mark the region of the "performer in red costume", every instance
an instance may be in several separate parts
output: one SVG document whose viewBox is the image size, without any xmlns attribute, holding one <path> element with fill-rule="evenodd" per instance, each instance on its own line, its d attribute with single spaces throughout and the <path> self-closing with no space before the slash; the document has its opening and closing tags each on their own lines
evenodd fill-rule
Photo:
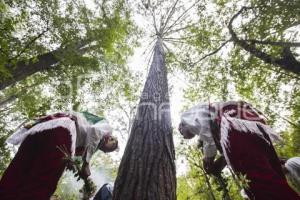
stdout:
<svg viewBox="0 0 300 200">
<path fill-rule="evenodd" d="M 230 102 L 206 104 L 201 104 L 194 107 L 183 113 L 181 117 L 181 122 L 178 129 L 185 139 L 191 139 L 196 135 L 200 135 L 200 140 L 203 141 L 204 158 L 203 162 L 205 170 L 209 173 L 215 174 L 220 162 L 215 162 L 215 157 L 218 149 L 225 159 L 228 166 L 230 166 L 236 174 L 240 174 L 246 177 L 249 181 L 248 186 L 244 188 L 247 195 L 251 200 L 300 200 L 300 197 L 289 186 L 282 170 L 280 161 L 273 146 L 272 141 L 280 140 L 279 136 L 267 125 L 265 119 L 260 112 L 247 103 L 239 101 L 230 101 Z"/>
<path fill-rule="evenodd" d="M 293 157 L 285 161 L 283 166 L 283 170 L 289 181 L 289 182 L 294 189 L 295 189 L 298 194 L 300 194 L 300 157 Z"/>
<path fill-rule="evenodd" d="M 112 130 L 107 121 L 90 113 L 85 112 L 81 113 L 74 112 L 70 113 L 59 113 L 42 117 L 37 120 L 33 123 L 25 125 L 10 137 L 8 138 L 7 142 L 16 145 L 20 145 L 17 153 L 7 169 L 6 169 L 0 182 L 0 200 L 49 200 L 52 194 L 55 192 L 58 181 L 68 164 L 64 158 L 66 153 L 72 156 L 76 154 L 82 156 L 83 164 L 79 176 L 85 178 L 90 175 L 89 162 L 95 151 L 99 149 L 105 152 L 110 152 L 115 150 L 118 145 L 117 139 L 111 135 Z"/>
</svg>

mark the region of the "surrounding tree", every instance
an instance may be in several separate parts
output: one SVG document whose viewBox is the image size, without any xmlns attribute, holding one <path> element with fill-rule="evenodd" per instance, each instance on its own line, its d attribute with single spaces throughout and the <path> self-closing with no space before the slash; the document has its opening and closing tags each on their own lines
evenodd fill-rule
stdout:
<svg viewBox="0 0 300 200">
<path fill-rule="evenodd" d="M 220 199 L 229 200 L 242 200 L 242 197 L 240 195 L 239 186 L 238 186 L 228 170 L 222 173 L 220 177 L 211 176 L 205 173 L 204 168 L 202 163 L 203 155 L 199 148 L 200 147 L 182 147 L 178 149 L 177 148 L 178 154 L 185 155 L 189 164 L 189 173 L 186 175 L 178 178 L 178 189 L 177 193 L 178 195 L 178 199 L 203 199 L 216 200 Z"/>
<path fill-rule="evenodd" d="M 273 126 L 279 129 L 284 140 L 283 144 L 277 144 L 277 150 L 281 157 L 299 156 L 298 146 L 299 140 L 299 108 L 298 104 L 299 100 L 299 55 L 299 18 L 297 14 L 300 5 L 298 1 L 291 1 L 286 4 L 281 1 L 235 1 L 229 0 L 211 1 L 207 0 L 197 4 L 197 10 L 196 14 L 187 9 L 180 10 L 181 6 L 174 4 L 176 9 L 182 13 L 174 21 L 185 22 L 175 24 L 176 36 L 173 32 L 169 32 L 172 36 L 166 34 L 163 39 L 170 45 L 167 57 L 167 62 L 173 71 L 180 69 L 181 77 L 185 77 L 186 88 L 185 95 L 188 105 L 196 104 L 200 102 L 221 101 L 232 99 L 243 99 L 253 104 L 264 112 Z M 199 194 L 201 190 L 195 186 L 196 181 L 189 178 L 191 176 L 199 181 L 203 188 L 206 184 L 201 169 L 195 174 L 194 162 L 201 167 L 201 156 L 195 161 L 189 159 L 189 163 L 192 168 L 186 178 L 180 178 L 178 191 L 188 186 L 195 193 L 189 193 L 184 197 L 179 198 L 212 199 Z M 230 194 L 236 198 L 235 187 L 228 187 Z M 217 200 L 222 197 L 221 193 L 217 190 L 213 190 Z M 234 182 L 230 174 L 229 182 Z M 182 20 L 182 15 L 189 20 Z M 191 149 L 188 154 L 195 150 Z M 214 183 L 211 188 L 215 188 Z"/>
<path fill-rule="evenodd" d="M 2 33 L 0 39 L 0 56 L 1 60 L 0 67 L 0 89 L 4 89 L 8 86 L 24 79 L 35 73 L 40 72 L 59 69 L 63 65 L 76 68 L 80 63 L 85 70 L 97 68 L 97 63 L 99 63 L 99 57 L 105 59 L 114 57 L 120 61 L 124 61 L 124 53 L 129 50 L 126 44 L 126 37 L 132 27 L 129 17 L 129 13 L 123 1 L 96 1 L 91 5 L 94 9 L 89 8 L 84 1 L 58 1 L 60 0 L 48 1 L 41 0 L 35 1 L 24 1 L 1 1 L 1 22 Z"/>
<path fill-rule="evenodd" d="M 0 92 L 0 122 L 1 174 L 9 162 L 11 153 L 5 143 L 5 139 L 24 121 L 46 113 L 55 112 L 59 110 L 90 110 L 95 113 L 102 114 L 104 110 L 115 104 L 118 99 L 130 90 L 132 86 L 138 82 L 136 76 L 133 84 L 133 75 L 129 70 L 125 61 L 137 44 L 136 40 L 138 32 L 132 23 L 129 9 L 122 1 L 112 1 L 108 3 L 104 1 L 98 1 L 94 4 L 87 6 L 84 1 L 72 2 L 74 1 L 0 1 L 1 16 L 0 47 L 0 86 L 6 89 Z M 50 62 L 55 64 L 48 69 L 43 56 L 51 54 L 60 51 Z M 74 45 L 85 40 L 86 44 L 83 51 L 77 52 Z M 15 70 L 23 79 L 16 84 L 10 85 L 11 81 L 15 83 L 18 77 L 12 77 Z M 18 64 L 23 63 L 25 68 L 16 69 Z M 40 73 L 31 73 L 32 66 Z M 47 70 L 41 71 L 45 66 Z"/>
<path fill-rule="evenodd" d="M 185 159 L 187 164 L 185 174 L 177 177 L 177 199 L 225 199 L 225 192 L 232 199 L 240 199 L 239 188 L 228 169 L 223 171 L 223 183 L 219 178 L 205 175 L 202 165 L 202 152 L 190 143 L 177 144 L 175 158 L 172 139 L 172 130 L 167 105 L 163 105 L 163 121 L 154 120 L 153 108 L 169 101 L 165 69 L 167 68 L 169 79 L 175 77 L 182 81 L 169 84 L 172 101 L 172 89 L 179 85 L 184 85 L 184 93 L 183 106 L 175 104 L 172 106 L 184 108 L 202 102 L 241 99 L 248 101 L 264 112 L 273 126 L 281 132 L 284 143 L 275 145 L 277 152 L 283 157 L 300 156 L 300 100 L 299 31 L 300 21 L 299 17 L 300 3 L 296 0 L 287 1 L 277 0 L 272 1 L 256 0 L 197 0 L 193 1 L 177 0 L 146 0 L 138 1 L 125 0 L 102 1 L 44 0 L 0 0 L 0 170 L 0 176 L 8 164 L 15 149 L 5 144 L 5 140 L 19 124 L 37 115 L 62 110 L 89 110 L 98 114 L 107 114 L 122 139 L 128 143 L 118 174 L 115 199 L 176 199 L 176 182 L 174 160 Z M 140 103 L 135 120 L 132 119 L 142 85 L 141 77 L 147 73 L 146 63 L 140 67 L 141 75 L 134 72 L 128 65 L 128 58 L 139 50 L 137 41 L 141 42 L 149 54 L 156 52 L 144 90 L 140 98 Z M 62 198 L 66 196 L 63 185 L 57 191 Z M 152 45 L 156 40 L 158 35 L 161 40 L 156 45 Z M 158 68 L 162 73 L 156 77 Z M 141 35 L 146 39 L 139 41 Z M 162 59 L 164 52 L 166 64 Z"/>
</svg>

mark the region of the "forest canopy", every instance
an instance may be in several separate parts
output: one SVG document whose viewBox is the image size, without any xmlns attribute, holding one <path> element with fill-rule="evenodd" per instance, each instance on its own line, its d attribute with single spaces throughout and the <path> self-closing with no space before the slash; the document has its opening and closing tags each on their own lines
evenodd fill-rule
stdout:
<svg viewBox="0 0 300 200">
<path fill-rule="evenodd" d="M 93 162 L 95 166 L 109 171 L 102 177 L 107 176 L 113 181 L 129 136 L 139 98 L 142 98 L 142 87 L 148 74 L 157 36 L 161 39 L 166 58 L 166 67 L 168 71 L 172 124 L 176 154 L 177 178 L 177 199 L 221 199 L 228 195 L 233 199 L 241 199 L 239 187 L 229 170 L 224 170 L 221 179 L 206 175 L 202 165 L 203 154 L 199 149 L 197 141 L 185 142 L 177 131 L 180 114 L 185 109 L 201 102 L 208 102 L 234 100 L 243 100 L 252 104 L 265 114 L 269 122 L 285 141 L 275 146 L 277 153 L 284 158 L 300 156 L 300 14 L 300 2 L 296 0 L 287 1 L 277 0 L 272 1 L 258 0 L 197 0 L 193 1 L 177 0 L 143 0 L 139 1 L 123 0 L 103 0 L 99 1 L 83 0 L 76 1 L 72 0 L 0 0 L 0 178 L 17 149 L 6 144 L 5 140 L 24 122 L 37 116 L 67 110 L 83 111 L 87 110 L 96 114 L 105 115 L 111 123 L 121 141 L 121 150 L 111 156 L 99 155 Z M 65 190 L 64 180 L 69 180 L 71 175 L 65 175 L 56 191 L 59 197 L 65 199 L 75 199 L 79 191 Z"/>
</svg>

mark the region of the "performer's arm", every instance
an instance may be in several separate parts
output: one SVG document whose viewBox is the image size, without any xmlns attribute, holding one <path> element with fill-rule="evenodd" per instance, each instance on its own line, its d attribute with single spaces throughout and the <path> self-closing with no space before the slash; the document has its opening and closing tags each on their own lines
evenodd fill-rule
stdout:
<svg viewBox="0 0 300 200">
<path fill-rule="evenodd" d="M 206 172 L 206 173 L 211 174 L 216 176 L 220 175 L 221 171 L 223 170 L 226 165 L 226 161 L 223 155 L 216 160 L 215 161 L 215 157 L 205 157 L 203 160 L 203 165 Z"/>
<path fill-rule="evenodd" d="M 204 137 L 202 137 L 203 143 L 203 152 L 204 156 L 203 160 L 203 164 L 205 171 L 209 174 L 213 172 L 214 160 L 217 153 L 217 149 L 215 144 L 212 138 L 210 138 L 206 137 L 203 141 Z"/>
<path fill-rule="evenodd" d="M 91 175 L 88 156 L 87 153 L 88 155 L 88 149 L 86 149 L 83 154 L 82 156 L 82 160 L 83 162 L 79 176 L 82 178 L 84 178 L 84 179 Z"/>
<path fill-rule="evenodd" d="M 86 135 L 85 141 L 85 145 L 84 150 L 81 155 L 83 163 L 81 168 L 80 175 L 83 177 L 81 178 L 86 178 L 91 175 L 90 168 L 89 164 L 91 159 L 93 155 L 97 150 L 97 146 L 99 143 L 101 138 L 101 134 L 98 134 L 99 132 L 95 127 L 89 126 L 85 128 L 85 130 L 89 130 Z"/>
<path fill-rule="evenodd" d="M 286 163 L 288 159 L 287 158 L 283 158 L 281 157 L 279 158 L 282 169 L 282 170 L 285 175 L 289 173 L 287 167 L 286 169 L 285 163 Z"/>
<path fill-rule="evenodd" d="M 213 157 L 214 158 L 216 156 L 217 152 L 217 148 L 213 140 L 213 138 L 206 138 L 206 141 L 205 139 L 204 141 L 202 136 L 203 144 L 203 151 L 204 157 L 211 157 L 209 158 Z"/>
<path fill-rule="evenodd" d="M 212 174 L 214 170 L 213 171 L 214 161 L 215 157 L 204 157 L 203 160 L 203 166 L 206 173 L 211 174 Z"/>
<path fill-rule="evenodd" d="M 203 164 L 205 171 L 209 174 L 217 175 L 220 174 L 223 169 L 226 165 L 226 161 L 223 155 L 216 160 L 215 159 L 217 153 L 217 149 L 215 144 L 213 140 L 209 138 L 210 139 L 203 142 L 203 153 L 204 155 Z M 207 137 L 206 139 L 208 139 Z"/>
<path fill-rule="evenodd" d="M 213 170 L 212 174 L 216 176 L 219 176 L 227 164 L 224 156 L 219 157 L 217 160 L 216 159 L 213 165 Z"/>
<path fill-rule="evenodd" d="M 85 179 L 91 175 L 89 163 L 87 162 L 83 162 L 81 170 L 80 174 L 81 172 L 81 177 Z"/>
</svg>

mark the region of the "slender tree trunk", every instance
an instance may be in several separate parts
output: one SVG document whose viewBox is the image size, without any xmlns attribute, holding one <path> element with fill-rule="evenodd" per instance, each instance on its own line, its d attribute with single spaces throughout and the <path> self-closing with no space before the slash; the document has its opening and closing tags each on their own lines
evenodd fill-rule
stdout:
<svg viewBox="0 0 300 200">
<path fill-rule="evenodd" d="M 160 38 L 158 38 L 154 51 L 153 59 L 140 101 L 127 146 L 120 165 L 117 178 L 115 182 L 113 200 L 176 200 L 176 186 L 175 155 L 172 132 L 168 91 L 167 74 L 165 65 L 164 54 Z"/>
</svg>

